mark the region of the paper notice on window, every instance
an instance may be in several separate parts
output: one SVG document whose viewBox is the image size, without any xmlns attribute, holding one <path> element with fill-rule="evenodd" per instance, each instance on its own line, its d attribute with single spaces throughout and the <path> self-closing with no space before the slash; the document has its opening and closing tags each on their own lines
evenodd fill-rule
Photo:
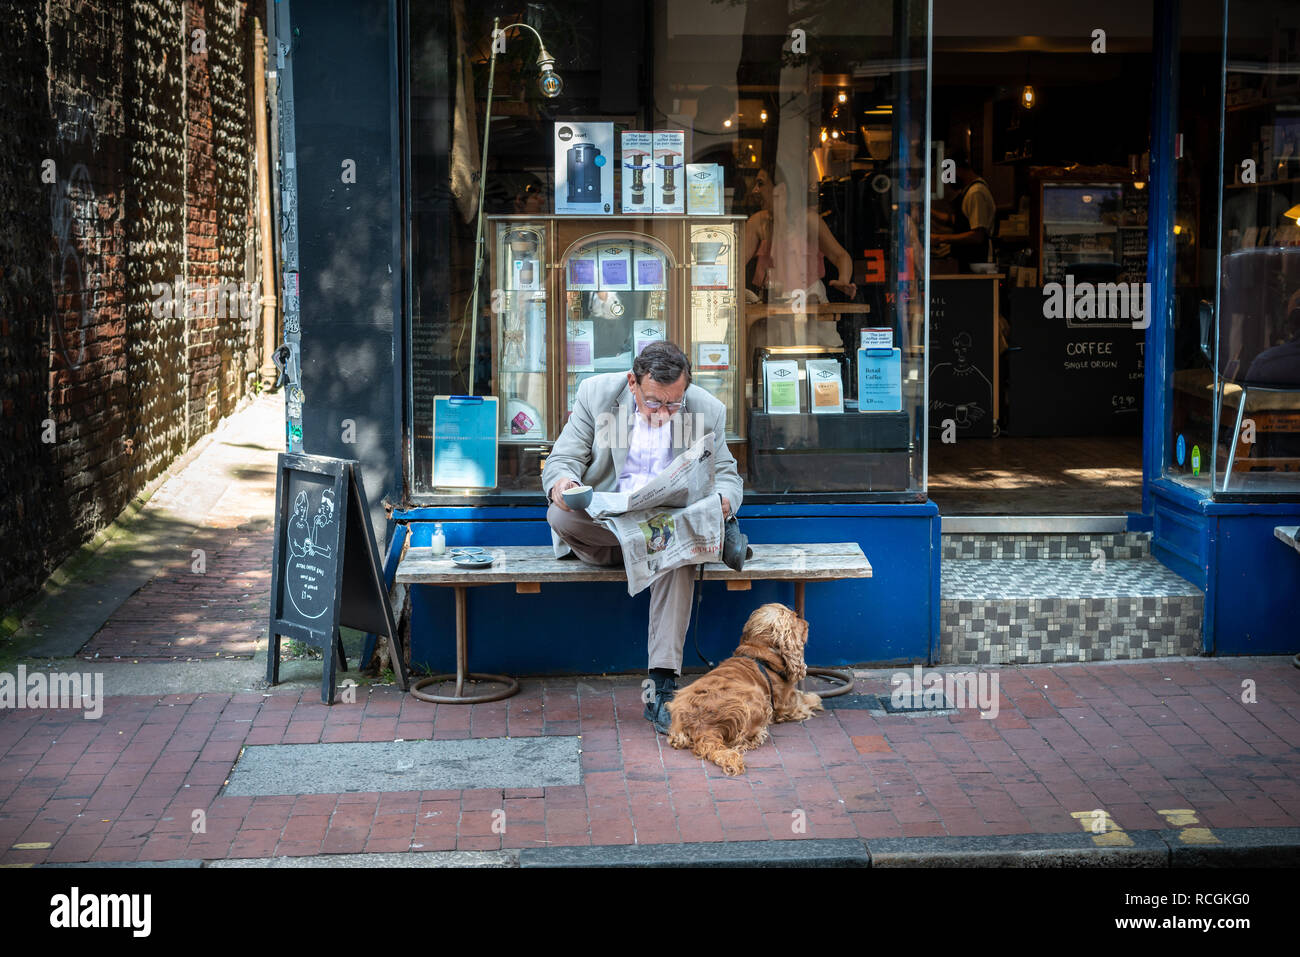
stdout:
<svg viewBox="0 0 1300 957">
<path fill-rule="evenodd" d="M 888 351 L 858 349 L 858 406 L 860 412 L 902 411 L 901 349 L 895 348 Z"/>
</svg>

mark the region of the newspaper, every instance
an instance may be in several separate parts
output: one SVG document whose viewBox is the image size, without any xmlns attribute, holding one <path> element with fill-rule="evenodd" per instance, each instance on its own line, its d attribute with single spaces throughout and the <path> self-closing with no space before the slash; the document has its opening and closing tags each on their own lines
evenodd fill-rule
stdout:
<svg viewBox="0 0 1300 957">
<path fill-rule="evenodd" d="M 714 433 L 703 435 L 648 484 L 634 492 L 594 492 L 587 513 L 614 533 L 619 541 L 625 564 L 629 595 L 636 595 L 662 574 L 684 565 L 719 560 L 723 537 L 723 517 L 714 482 Z"/>
</svg>

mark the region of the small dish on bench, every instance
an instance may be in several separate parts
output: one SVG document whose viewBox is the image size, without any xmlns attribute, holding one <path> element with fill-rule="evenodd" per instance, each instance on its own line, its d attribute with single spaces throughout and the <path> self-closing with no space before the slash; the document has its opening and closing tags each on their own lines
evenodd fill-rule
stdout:
<svg viewBox="0 0 1300 957">
<path fill-rule="evenodd" d="M 494 556 L 483 553 L 481 550 L 477 553 L 464 554 L 460 553 L 453 553 L 451 556 L 452 560 L 457 566 L 465 568 L 477 568 L 486 567 L 492 565 L 495 560 Z"/>
</svg>

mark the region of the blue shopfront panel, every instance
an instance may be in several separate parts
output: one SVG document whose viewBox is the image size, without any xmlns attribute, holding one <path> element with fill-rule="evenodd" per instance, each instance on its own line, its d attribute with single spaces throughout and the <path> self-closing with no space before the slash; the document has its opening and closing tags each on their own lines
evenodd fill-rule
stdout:
<svg viewBox="0 0 1300 957">
<path fill-rule="evenodd" d="M 1213 623 L 1216 653 L 1228 655 L 1289 654 L 1300 652 L 1300 552 L 1275 537 L 1274 526 L 1300 524 L 1300 506 L 1292 504 L 1283 510 L 1262 514 L 1222 514 L 1215 517 L 1217 523 Z"/>
<path fill-rule="evenodd" d="M 1198 491 L 1164 479 L 1151 484 L 1154 509 L 1153 555 L 1205 591 L 1204 652 L 1221 655 L 1294 654 L 1300 649 L 1300 553 L 1274 536 L 1274 527 L 1300 524 L 1300 503 L 1229 503 L 1213 501 Z"/>
<path fill-rule="evenodd" d="M 908 506 L 747 506 L 742 523 L 754 543 L 790 544 L 823 541 L 858 541 L 875 571 L 871 579 L 807 584 L 805 592 L 806 614 L 810 623 L 809 662 L 826 666 L 865 663 L 927 662 L 938 621 L 938 514 L 934 505 Z M 467 590 L 469 662 L 473 671 L 519 674 L 594 674 L 645 670 L 649 590 L 630 598 L 623 583 L 544 584 L 538 594 L 516 594 L 513 585 L 478 586 Z M 786 582 L 755 582 L 749 591 L 727 591 L 723 582 L 704 583 L 698 630 L 700 651 L 715 661 L 732 653 L 749 612 L 765 602 L 794 603 L 794 585 Z M 542 509 L 438 509 L 448 545 L 548 545 L 551 539 Z M 412 589 L 411 660 L 417 670 L 454 671 L 454 597 L 450 587 L 416 586 Z M 412 546 L 426 546 L 431 540 L 433 509 L 394 517 L 411 521 Z M 688 633 L 683 666 L 701 665 Z"/>
</svg>

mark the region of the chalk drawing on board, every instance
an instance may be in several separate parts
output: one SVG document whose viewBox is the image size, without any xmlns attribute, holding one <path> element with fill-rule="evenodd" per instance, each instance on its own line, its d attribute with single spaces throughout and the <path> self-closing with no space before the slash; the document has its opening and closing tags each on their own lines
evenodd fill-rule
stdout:
<svg viewBox="0 0 1300 957">
<path fill-rule="evenodd" d="M 962 331 L 952 339 L 953 360 L 935 365 L 930 372 L 931 413 L 931 428 L 946 418 L 954 418 L 957 429 L 968 429 L 983 418 L 992 407 L 992 384 L 983 371 L 970 360 L 972 337 L 968 332 Z"/>
<path fill-rule="evenodd" d="M 322 492 L 315 516 L 309 517 L 312 509 L 307 491 L 300 491 L 294 501 L 294 515 L 287 534 L 288 544 L 291 555 L 286 567 L 286 589 L 291 603 L 302 616 L 309 619 L 320 618 L 331 606 L 333 590 L 331 579 L 333 569 L 318 562 L 317 558 L 330 559 L 333 547 L 320 541 L 322 530 L 326 541 L 337 541 L 337 531 L 334 527 L 336 513 L 332 490 L 326 489 Z"/>
</svg>

